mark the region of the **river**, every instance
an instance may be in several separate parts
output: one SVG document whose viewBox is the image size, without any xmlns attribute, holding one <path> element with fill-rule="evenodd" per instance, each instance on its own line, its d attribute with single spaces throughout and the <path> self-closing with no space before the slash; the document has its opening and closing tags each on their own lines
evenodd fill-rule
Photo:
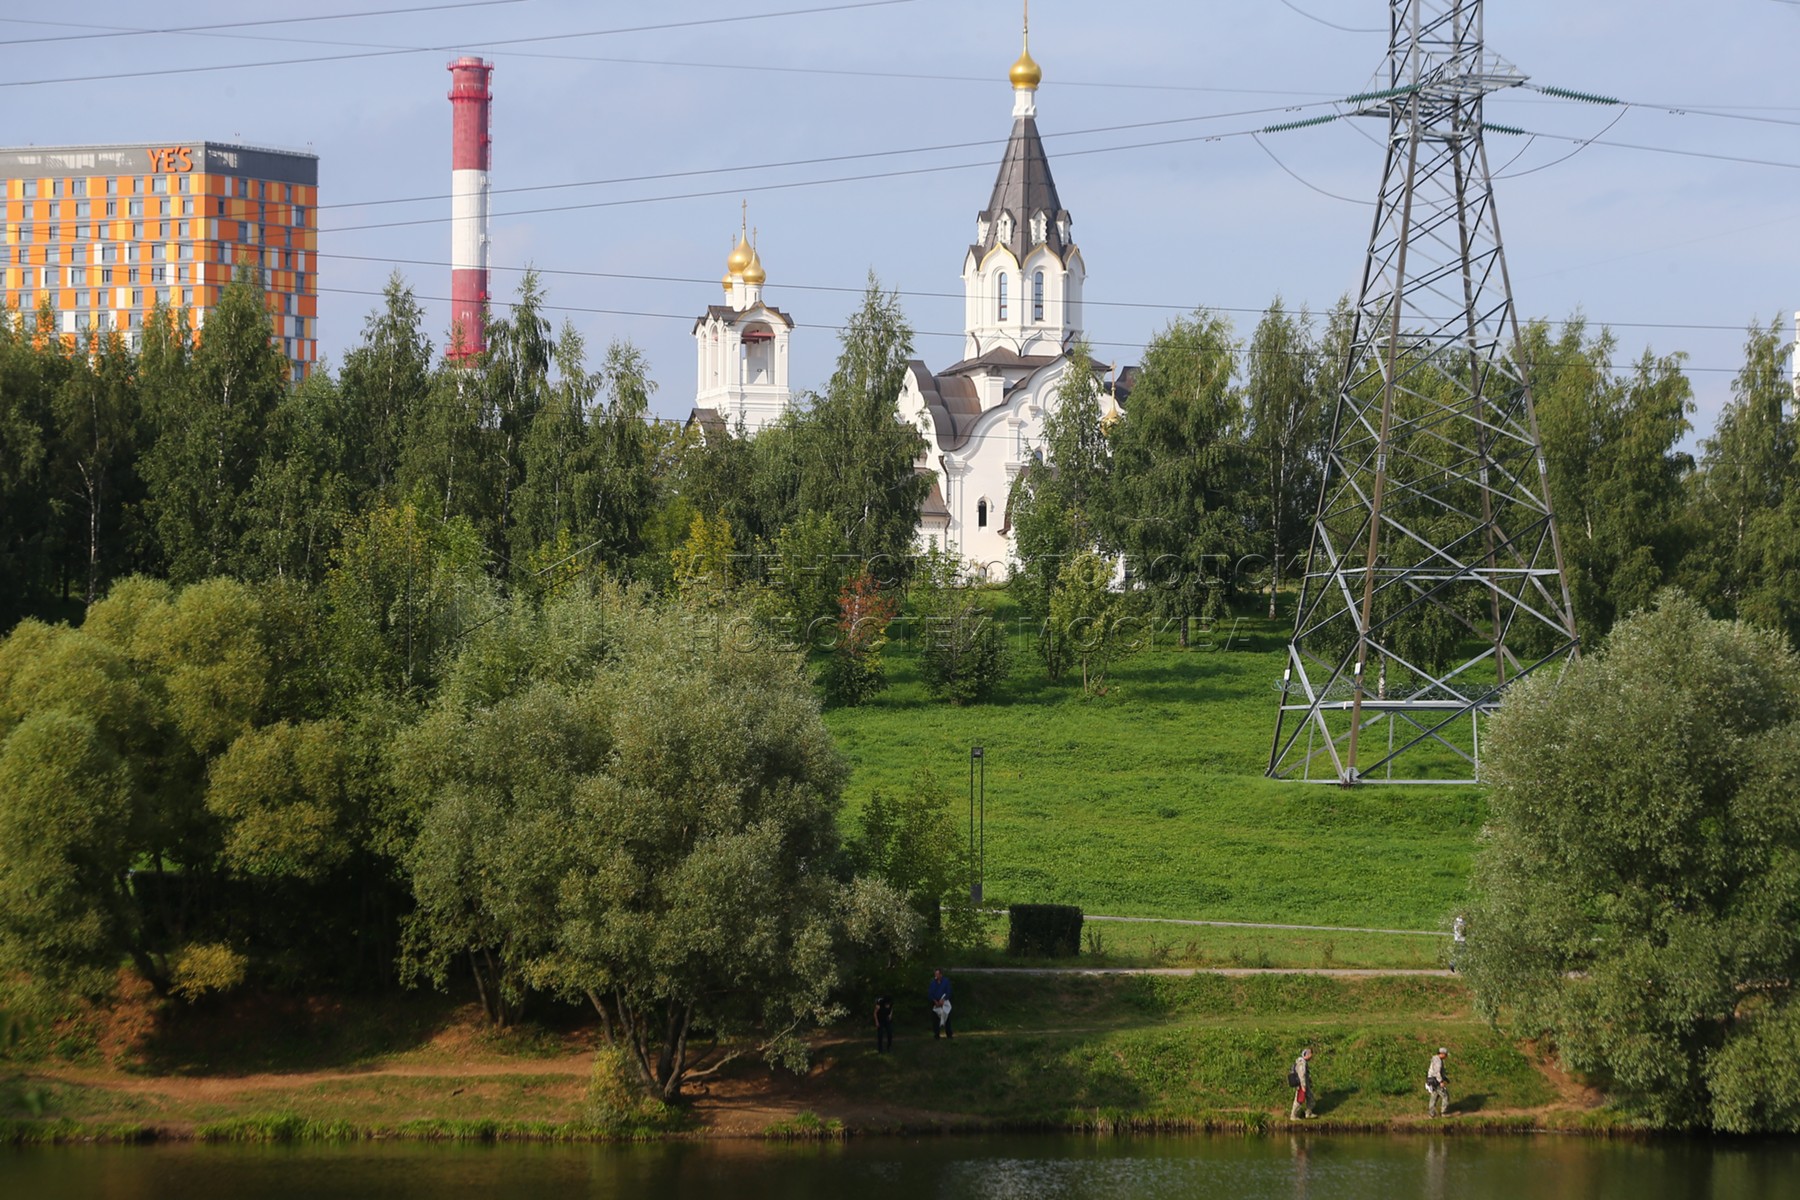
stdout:
<svg viewBox="0 0 1800 1200">
<path fill-rule="evenodd" d="M 283 1146 L 190 1145 L 32 1147 L 0 1150 L 0 1195 L 38 1200 L 102 1197 L 118 1200 L 333 1197 L 438 1200 L 456 1197 L 720 1198 L 724 1200 L 801 1200 L 812 1197 L 858 1200 L 1168 1200 L 1201 1197 L 1364 1200 L 1410 1197 L 1482 1200 L 1517 1197 L 1640 1200 L 1753 1200 L 1793 1196 L 1800 1173 L 1800 1143 L 1791 1141 L 1631 1143 L 1560 1137 L 1284 1135 L 1092 1138 L 1065 1136 L 866 1138 L 817 1146 L 738 1142 L 638 1146 L 362 1144 Z"/>
</svg>

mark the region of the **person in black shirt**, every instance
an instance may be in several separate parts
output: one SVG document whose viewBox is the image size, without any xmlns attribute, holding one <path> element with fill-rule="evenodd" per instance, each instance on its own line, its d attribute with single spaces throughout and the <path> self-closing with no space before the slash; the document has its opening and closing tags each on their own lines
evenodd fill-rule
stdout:
<svg viewBox="0 0 1800 1200">
<path fill-rule="evenodd" d="M 893 999 L 885 995 L 877 998 L 874 1011 L 874 1019 L 876 1028 L 878 1053 L 891 1049 L 893 1042 Z"/>
</svg>

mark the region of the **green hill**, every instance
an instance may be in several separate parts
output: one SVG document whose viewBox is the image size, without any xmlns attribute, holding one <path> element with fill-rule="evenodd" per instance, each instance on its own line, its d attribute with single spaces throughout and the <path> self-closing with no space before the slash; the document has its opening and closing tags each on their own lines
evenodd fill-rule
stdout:
<svg viewBox="0 0 1800 1200">
<path fill-rule="evenodd" d="M 970 746 L 983 745 L 986 759 L 986 899 L 989 903 L 1048 902 L 1077 904 L 1089 913 L 1429 929 L 1443 926 L 1461 899 L 1485 804 L 1481 789 L 1463 786 L 1358 787 L 1276 782 L 1264 778 L 1288 624 L 1248 615 L 1229 619 L 1182 651 L 1171 632 L 1113 667 L 1103 696 L 1083 696 L 1078 679 L 1050 685 L 1023 632 L 1013 636 L 1013 669 L 996 702 L 959 709 L 929 698 L 919 678 L 914 647 L 899 627 L 887 657 L 893 686 L 864 708 L 830 710 L 827 720 L 854 768 L 848 797 L 853 811 L 874 788 L 901 789 L 923 767 L 959 797 L 967 787 Z"/>
</svg>

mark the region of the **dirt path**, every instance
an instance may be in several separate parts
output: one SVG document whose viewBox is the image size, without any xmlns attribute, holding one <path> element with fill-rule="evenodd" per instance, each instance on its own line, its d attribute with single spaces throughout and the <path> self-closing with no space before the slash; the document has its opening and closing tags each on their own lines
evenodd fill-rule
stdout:
<svg viewBox="0 0 1800 1200">
<path fill-rule="evenodd" d="M 1321 976 L 1339 978 L 1408 977 L 1453 977 L 1455 973 L 1446 969 L 1428 968 L 1266 968 L 1236 967 L 1140 968 L 1043 968 L 962 967 L 948 969 L 950 974 L 989 975 L 1070 976 L 1145 975 L 1180 977 L 1202 975 L 1237 977 L 1283 975 Z"/>
<path fill-rule="evenodd" d="M 1083 920 L 1088 921 L 1157 924 L 1210 927 L 1341 933 L 1354 933 L 1441 938 L 1451 936 L 1445 931 L 1409 930 L 1376 928 L 1215 920 L 1183 919 L 1085 914 Z"/>
</svg>

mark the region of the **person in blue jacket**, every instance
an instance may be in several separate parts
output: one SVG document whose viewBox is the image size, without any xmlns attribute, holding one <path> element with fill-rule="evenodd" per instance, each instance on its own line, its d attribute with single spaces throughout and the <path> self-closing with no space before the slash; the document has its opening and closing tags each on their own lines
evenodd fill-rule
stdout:
<svg viewBox="0 0 1800 1200">
<path fill-rule="evenodd" d="M 933 1012 L 933 1025 L 934 1039 L 941 1036 L 948 1038 L 953 1037 L 953 1030 L 951 1022 L 951 984 L 941 967 L 936 969 L 928 988 L 928 996 Z"/>
</svg>

